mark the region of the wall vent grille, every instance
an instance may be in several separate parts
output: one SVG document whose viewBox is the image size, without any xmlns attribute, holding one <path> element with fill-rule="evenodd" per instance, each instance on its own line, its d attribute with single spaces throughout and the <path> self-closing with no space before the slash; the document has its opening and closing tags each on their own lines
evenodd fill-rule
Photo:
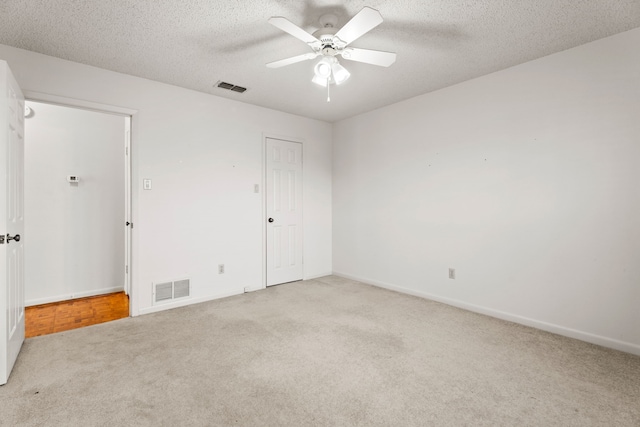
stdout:
<svg viewBox="0 0 640 427">
<path fill-rule="evenodd" d="M 174 282 L 174 299 L 188 297 L 190 292 L 190 284 L 188 279 L 183 279 L 185 280 L 181 280 Z"/>
<path fill-rule="evenodd" d="M 219 88 L 230 90 L 236 92 L 241 93 L 246 92 L 247 88 L 235 85 L 227 82 L 219 81 L 215 85 Z"/>
<path fill-rule="evenodd" d="M 165 301 L 173 299 L 172 290 L 173 286 L 173 282 L 162 282 L 164 283 L 159 283 L 155 285 L 155 296 L 154 300 L 156 303 Z"/>
<path fill-rule="evenodd" d="M 153 301 L 154 305 L 170 302 L 174 300 L 186 298 L 190 296 L 190 279 L 179 279 L 181 280 L 160 282 L 153 284 Z"/>
</svg>

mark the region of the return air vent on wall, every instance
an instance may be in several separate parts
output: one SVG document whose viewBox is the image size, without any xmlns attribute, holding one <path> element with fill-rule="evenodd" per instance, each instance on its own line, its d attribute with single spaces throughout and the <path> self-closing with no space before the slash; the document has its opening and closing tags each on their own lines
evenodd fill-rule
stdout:
<svg viewBox="0 0 640 427">
<path fill-rule="evenodd" d="M 170 302 L 179 299 L 190 297 L 190 279 L 181 279 L 174 281 L 159 282 L 153 284 L 153 305 Z"/>
<path fill-rule="evenodd" d="M 221 81 L 218 81 L 216 85 L 219 88 L 230 90 L 236 92 L 241 93 L 246 92 L 247 88 L 239 86 L 229 83 Z"/>
</svg>

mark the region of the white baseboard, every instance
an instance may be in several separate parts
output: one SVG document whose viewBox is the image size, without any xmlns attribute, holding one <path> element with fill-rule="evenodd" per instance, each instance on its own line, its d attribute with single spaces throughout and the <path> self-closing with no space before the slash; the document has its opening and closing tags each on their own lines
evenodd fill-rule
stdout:
<svg viewBox="0 0 640 427">
<path fill-rule="evenodd" d="M 304 280 L 311 280 L 319 278 L 328 276 L 333 274 L 335 273 L 329 272 L 325 272 L 327 273 L 320 274 L 316 274 L 307 276 L 305 275 L 303 279 Z"/>
<path fill-rule="evenodd" d="M 334 275 L 379 287 L 439 302 L 474 312 L 509 321 L 549 332 L 606 347 L 637 355 L 640 355 L 640 345 L 622 341 L 570 328 L 533 319 L 510 313 L 468 303 L 459 300 L 443 297 L 366 278 L 355 276 L 349 274 L 335 271 Z"/>
<path fill-rule="evenodd" d="M 58 295 L 32 299 L 25 301 L 25 306 L 29 307 L 30 306 L 38 305 L 69 300 L 100 295 L 111 293 L 120 292 L 124 291 L 124 287 L 113 287 L 111 288 L 105 288 L 92 290 L 88 291 L 76 292 L 65 294 Z"/>
<path fill-rule="evenodd" d="M 182 307 L 218 299 L 241 294 L 245 292 L 243 287 L 242 289 L 229 291 L 207 296 L 195 298 L 188 298 L 169 303 L 166 303 L 140 309 L 136 315 L 141 315 L 153 313 L 180 307 Z"/>
</svg>

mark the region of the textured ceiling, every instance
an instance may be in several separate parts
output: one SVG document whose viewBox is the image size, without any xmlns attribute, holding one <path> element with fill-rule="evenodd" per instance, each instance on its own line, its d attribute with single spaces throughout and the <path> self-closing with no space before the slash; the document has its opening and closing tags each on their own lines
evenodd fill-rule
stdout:
<svg viewBox="0 0 640 427">
<path fill-rule="evenodd" d="M 287 112 L 332 122 L 633 28 L 640 27 L 640 0 L 370 0 L 364 1 L 306 0 L 302 1 L 284 0 L 55 0 L 0 0 L 0 43 L 57 57 Z M 311 33 L 319 27 L 318 19 L 323 14 L 332 13 L 338 16 L 340 27 L 366 5 L 380 10 L 385 22 L 351 44 L 355 47 L 397 52 L 397 62 L 387 69 L 340 59 L 353 75 L 344 85 L 332 87 L 331 102 L 326 103 L 326 89 L 311 83 L 313 60 L 278 69 L 267 69 L 265 63 L 312 51 L 304 43 L 268 24 L 267 19 L 272 16 L 283 16 Z M 249 88 L 243 95 L 215 87 L 218 79 Z"/>
</svg>

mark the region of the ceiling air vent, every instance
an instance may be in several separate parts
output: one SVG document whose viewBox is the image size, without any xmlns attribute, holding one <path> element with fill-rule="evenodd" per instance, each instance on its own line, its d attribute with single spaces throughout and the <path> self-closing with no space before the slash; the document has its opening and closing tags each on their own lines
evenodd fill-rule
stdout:
<svg viewBox="0 0 640 427">
<path fill-rule="evenodd" d="M 231 83 L 224 82 L 222 81 L 217 81 L 219 82 L 215 85 L 219 88 L 230 90 L 236 92 L 241 93 L 246 92 L 247 88 L 231 84 Z"/>
</svg>

